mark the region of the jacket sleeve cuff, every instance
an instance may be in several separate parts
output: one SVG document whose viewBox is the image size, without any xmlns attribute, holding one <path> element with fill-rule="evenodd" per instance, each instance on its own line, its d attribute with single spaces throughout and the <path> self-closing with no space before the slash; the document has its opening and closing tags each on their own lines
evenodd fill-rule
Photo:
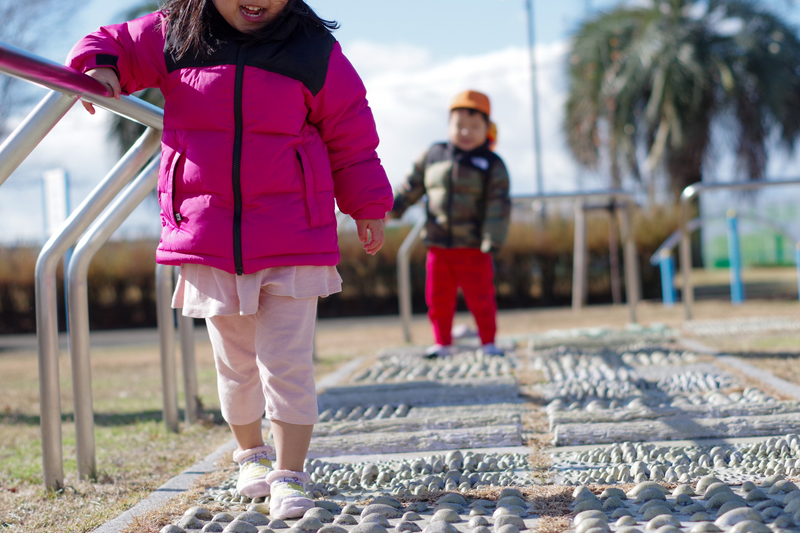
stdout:
<svg viewBox="0 0 800 533">
<path fill-rule="evenodd" d="M 118 57 L 111 54 L 99 53 L 88 57 L 84 61 L 82 69 L 83 74 L 92 69 L 104 67 L 105 68 L 112 68 L 115 72 L 118 78 L 121 76 L 118 68 Z"/>
<path fill-rule="evenodd" d="M 374 204 L 370 204 L 358 210 L 351 215 L 352 218 L 356 220 L 373 220 L 385 218 L 387 211 L 385 203 L 376 203 Z"/>
</svg>

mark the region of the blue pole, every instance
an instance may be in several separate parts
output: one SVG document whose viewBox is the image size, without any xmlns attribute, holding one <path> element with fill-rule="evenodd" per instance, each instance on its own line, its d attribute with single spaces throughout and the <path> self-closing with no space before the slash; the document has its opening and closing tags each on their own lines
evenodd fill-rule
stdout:
<svg viewBox="0 0 800 533">
<path fill-rule="evenodd" d="M 796 245 L 795 258 L 796 262 L 796 266 L 798 270 L 798 296 L 800 299 L 800 243 L 799 241 Z"/>
<path fill-rule="evenodd" d="M 662 291 L 662 296 L 664 307 L 672 307 L 676 301 L 676 295 L 673 281 L 674 277 L 674 260 L 669 250 L 664 249 L 660 254 L 660 268 Z"/>
<path fill-rule="evenodd" d="M 744 291 L 741 276 L 741 265 L 739 245 L 739 241 L 736 212 L 730 209 L 727 214 L 728 242 L 728 246 L 730 269 L 731 301 L 734 305 L 740 305 L 744 299 Z"/>
</svg>

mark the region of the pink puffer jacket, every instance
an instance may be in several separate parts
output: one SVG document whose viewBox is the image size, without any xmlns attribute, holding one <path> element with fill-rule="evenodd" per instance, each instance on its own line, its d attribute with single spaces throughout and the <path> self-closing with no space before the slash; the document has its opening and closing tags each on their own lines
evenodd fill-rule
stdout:
<svg viewBox="0 0 800 533">
<path fill-rule="evenodd" d="M 166 31 L 160 11 L 127 23 L 105 27 L 79 41 L 70 53 L 67 64 L 83 72 L 104 65 L 117 70 L 123 90 L 127 94 L 149 87 L 159 87 L 166 98 L 158 191 L 162 223 L 161 239 L 156 257 L 159 264 L 199 263 L 242 275 L 278 265 L 336 265 L 339 260 L 334 206 L 356 219 L 381 219 L 392 206 L 392 190 L 375 151 L 379 142 L 363 83 L 329 32 L 296 31 L 289 40 L 244 42 L 225 39 L 207 61 L 189 57 L 176 61 L 165 50 Z"/>
</svg>

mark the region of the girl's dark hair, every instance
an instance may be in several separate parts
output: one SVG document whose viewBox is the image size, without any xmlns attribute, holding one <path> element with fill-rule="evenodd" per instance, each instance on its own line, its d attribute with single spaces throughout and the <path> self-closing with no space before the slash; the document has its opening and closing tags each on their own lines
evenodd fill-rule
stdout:
<svg viewBox="0 0 800 533">
<path fill-rule="evenodd" d="M 207 58 L 215 49 L 219 38 L 232 31 L 238 35 L 228 37 L 254 39 L 285 39 L 300 27 L 307 32 L 315 30 L 330 32 L 339 28 L 339 24 L 335 21 L 325 20 L 318 16 L 304 0 L 289 0 L 279 17 L 263 28 L 245 36 L 232 29 L 224 21 L 211 0 L 165 0 L 161 9 L 168 27 L 166 48 L 177 60 L 189 54 L 199 58 Z M 220 30 L 220 20 L 225 28 Z"/>
</svg>

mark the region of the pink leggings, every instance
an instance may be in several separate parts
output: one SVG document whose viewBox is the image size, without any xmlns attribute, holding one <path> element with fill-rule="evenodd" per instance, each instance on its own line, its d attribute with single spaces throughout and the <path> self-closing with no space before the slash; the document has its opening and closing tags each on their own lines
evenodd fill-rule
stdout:
<svg viewBox="0 0 800 533">
<path fill-rule="evenodd" d="M 206 321 L 215 357 L 222 415 L 229 424 L 245 425 L 260 419 L 266 413 L 267 418 L 300 425 L 311 425 L 319 421 L 312 360 L 317 298 L 296 298 L 274 295 L 261 291 L 258 312 L 252 315 L 229 315 L 208 317 Z"/>
<path fill-rule="evenodd" d="M 448 249 L 430 246 L 427 257 L 426 301 L 429 308 L 428 315 L 431 322 L 436 343 L 443 345 L 452 345 L 451 330 L 456 307 L 457 289 L 461 287 L 467 306 L 475 318 L 482 344 L 494 343 L 496 332 L 496 314 L 497 310 L 493 280 L 493 268 L 491 255 L 472 248 L 458 248 Z"/>
</svg>

